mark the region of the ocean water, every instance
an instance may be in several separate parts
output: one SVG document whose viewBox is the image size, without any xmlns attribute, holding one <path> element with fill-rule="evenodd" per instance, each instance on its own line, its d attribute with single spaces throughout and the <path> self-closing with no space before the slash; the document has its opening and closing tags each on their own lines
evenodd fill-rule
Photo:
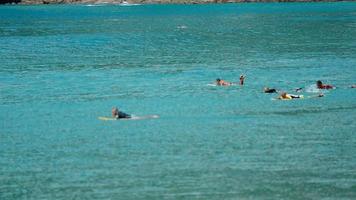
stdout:
<svg viewBox="0 0 356 200">
<path fill-rule="evenodd" d="M 135 6 L 99 5 L 0 6 L 0 199 L 244 199 L 356 199 L 356 90 L 349 87 L 356 82 L 356 2 L 340 2 L 335 3 L 276 3 L 208 5 L 139 5 Z M 157 114 L 160 119 L 119 121 L 99 121 L 98 116 L 110 116 L 112 106 L 118 106 L 125 112 L 139 116 Z M 262 89 L 267 86 L 292 93 L 295 88 L 303 87 L 304 99 L 285 101 L 273 100 L 278 94 L 263 94 Z M 241 73 L 246 75 L 245 86 L 218 87 L 209 85 L 217 78 L 236 82 Z M 316 79 L 337 86 L 335 90 L 324 91 L 324 98 L 311 98 L 321 92 L 314 88 Z"/>
</svg>

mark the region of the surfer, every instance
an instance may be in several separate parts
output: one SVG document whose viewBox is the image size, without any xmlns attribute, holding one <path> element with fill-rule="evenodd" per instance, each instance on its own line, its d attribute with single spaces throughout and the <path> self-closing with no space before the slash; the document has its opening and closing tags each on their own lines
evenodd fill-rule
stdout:
<svg viewBox="0 0 356 200">
<path fill-rule="evenodd" d="M 239 81 L 240 79 L 240 85 L 244 85 L 244 81 L 245 77 L 244 75 L 240 75 Z"/>
<path fill-rule="evenodd" d="M 117 119 L 124 118 L 131 118 L 131 115 L 125 113 L 120 111 L 119 110 L 117 107 L 113 107 L 112 110 L 112 117 Z"/>
<path fill-rule="evenodd" d="M 331 85 L 325 85 L 321 82 L 323 81 L 318 80 L 316 83 L 318 89 L 333 89 L 335 88 Z"/>
<path fill-rule="evenodd" d="M 278 99 L 283 100 L 288 100 L 296 98 L 303 98 L 303 95 L 299 95 L 287 94 L 286 92 L 282 92 L 278 98 Z"/>
<path fill-rule="evenodd" d="M 231 83 L 223 80 L 219 78 L 217 78 L 216 81 L 216 85 L 221 86 L 228 86 L 233 85 Z"/>
<path fill-rule="evenodd" d="M 266 87 L 264 89 L 264 93 L 277 93 L 277 90 L 272 88 Z"/>
</svg>

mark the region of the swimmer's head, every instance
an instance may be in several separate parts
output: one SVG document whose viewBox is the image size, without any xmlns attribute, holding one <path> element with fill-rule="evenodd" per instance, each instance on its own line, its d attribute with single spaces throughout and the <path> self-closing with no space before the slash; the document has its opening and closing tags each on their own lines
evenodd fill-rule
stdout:
<svg viewBox="0 0 356 200">
<path fill-rule="evenodd" d="M 317 86 L 321 86 L 322 85 L 322 81 L 320 80 L 319 80 L 316 82 Z"/>
<path fill-rule="evenodd" d="M 118 112 L 119 112 L 117 107 L 113 107 L 112 110 L 112 116 L 115 117 L 117 116 Z"/>
<path fill-rule="evenodd" d="M 220 82 L 221 80 L 222 79 L 218 78 L 217 77 L 216 82 Z"/>
<path fill-rule="evenodd" d="M 287 93 L 286 92 L 282 92 L 281 95 L 281 97 L 285 98 L 287 95 Z"/>
</svg>

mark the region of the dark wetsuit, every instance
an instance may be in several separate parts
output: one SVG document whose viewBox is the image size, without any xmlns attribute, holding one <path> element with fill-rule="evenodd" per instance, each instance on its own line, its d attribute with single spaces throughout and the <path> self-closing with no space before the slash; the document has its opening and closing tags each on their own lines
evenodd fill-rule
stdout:
<svg viewBox="0 0 356 200">
<path fill-rule="evenodd" d="M 122 118 L 131 118 L 131 115 L 127 114 L 123 112 L 119 111 L 117 116 L 116 117 L 117 119 Z"/>
<path fill-rule="evenodd" d="M 268 93 L 277 93 L 276 89 L 267 89 L 263 92 Z"/>
<path fill-rule="evenodd" d="M 291 98 L 301 98 L 303 96 L 297 95 L 291 95 L 290 93 Z"/>
</svg>

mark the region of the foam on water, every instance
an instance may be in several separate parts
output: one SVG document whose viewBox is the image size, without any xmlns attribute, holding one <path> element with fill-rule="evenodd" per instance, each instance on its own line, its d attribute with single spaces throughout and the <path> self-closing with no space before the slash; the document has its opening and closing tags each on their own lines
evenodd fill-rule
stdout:
<svg viewBox="0 0 356 200">
<path fill-rule="evenodd" d="M 104 4 L 88 4 L 86 5 L 83 6 L 91 7 L 104 6 Z"/>
<path fill-rule="evenodd" d="M 311 93 L 327 93 L 332 90 L 336 89 L 336 87 L 335 87 L 332 89 L 327 90 L 325 89 L 318 89 L 316 85 L 317 84 L 314 84 L 307 86 L 305 90 L 306 92 Z"/>
<path fill-rule="evenodd" d="M 313 93 L 318 93 L 322 92 L 322 90 L 317 88 L 316 84 L 313 84 L 306 87 L 306 92 Z"/>
<path fill-rule="evenodd" d="M 133 3 L 129 4 L 130 3 L 126 4 L 118 4 L 121 6 L 138 6 L 143 4 L 131 4 Z"/>
</svg>

